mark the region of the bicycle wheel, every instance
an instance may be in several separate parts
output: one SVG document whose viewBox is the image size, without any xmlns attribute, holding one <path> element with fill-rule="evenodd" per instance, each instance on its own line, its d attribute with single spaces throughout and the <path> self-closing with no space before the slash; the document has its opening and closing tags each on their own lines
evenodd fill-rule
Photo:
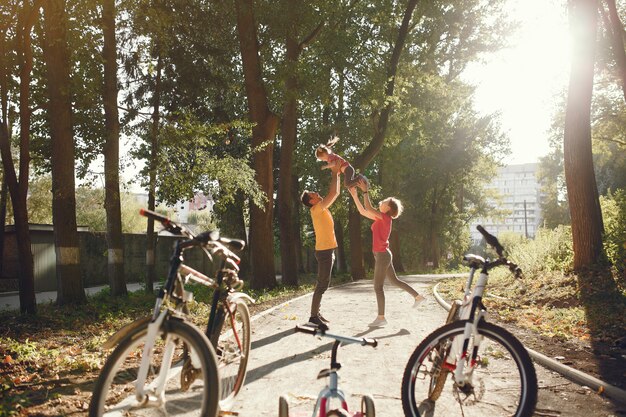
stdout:
<svg viewBox="0 0 626 417">
<path fill-rule="evenodd" d="M 472 366 L 470 358 L 466 358 L 464 372 L 470 377 L 462 388 L 454 379 L 454 364 L 443 364 L 456 336 L 462 337 L 466 321 L 458 321 L 446 325 L 436 330 L 424 339 L 415 350 L 408 361 L 403 376 L 401 396 L 405 415 L 409 417 L 462 415 L 466 417 L 479 416 L 497 416 L 502 415 L 520 417 L 532 416 L 537 398 L 537 379 L 531 359 L 523 345 L 512 335 L 501 327 L 481 321 L 478 326 L 478 334 L 482 336 L 476 361 Z M 433 389 L 439 379 L 444 381 L 437 394 L 437 401 L 432 400 Z M 441 368 L 449 369 L 450 377 L 446 379 Z M 473 345 L 474 336 L 471 337 L 469 346 Z"/>
<path fill-rule="evenodd" d="M 241 389 L 244 383 L 246 374 L 251 342 L 250 315 L 247 304 L 241 300 L 237 300 L 230 304 L 231 313 L 225 316 L 217 347 L 218 364 L 221 381 L 220 407 L 224 408 L 230 405 Z"/>
<path fill-rule="evenodd" d="M 364 417 L 375 417 L 375 408 L 373 399 L 369 395 L 365 395 L 362 397 L 361 406 L 361 415 Z"/>
<path fill-rule="evenodd" d="M 136 397 L 135 381 L 137 377 L 148 328 L 147 325 L 138 328 L 124 337 L 108 358 L 95 384 L 89 410 L 89 417 L 177 415 L 175 416 L 207 416 L 214 417 L 218 415 L 219 382 L 216 356 L 206 336 L 195 326 L 177 319 L 165 319 L 156 339 L 148 372 L 145 388 L 149 397 L 140 401 Z M 200 369 L 199 378 L 186 389 L 181 388 L 181 373 L 185 350 L 189 351 Z M 165 352 L 168 347 L 173 348 L 173 352 L 162 395 L 156 393 L 157 382 L 164 360 Z"/>
<path fill-rule="evenodd" d="M 441 359 L 446 357 L 449 351 L 451 345 L 450 340 L 440 342 L 435 349 L 437 354 L 435 356 L 437 362 L 433 363 L 431 376 L 430 374 L 428 399 L 435 402 L 439 397 L 444 386 L 449 373 L 448 369 L 441 366 L 443 362 Z M 455 300 L 452 304 L 445 323 L 448 324 L 458 320 L 461 303 L 459 300 Z"/>
</svg>

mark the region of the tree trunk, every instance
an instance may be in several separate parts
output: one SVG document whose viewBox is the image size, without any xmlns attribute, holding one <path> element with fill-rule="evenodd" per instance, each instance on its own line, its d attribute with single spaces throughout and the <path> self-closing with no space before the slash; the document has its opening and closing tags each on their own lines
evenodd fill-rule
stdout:
<svg viewBox="0 0 626 417">
<path fill-rule="evenodd" d="M 3 62 L 0 78 L 2 86 L 2 127 L 0 127 L 0 145 L 2 156 L 4 172 L 3 180 L 9 188 L 14 214 L 14 222 L 16 230 L 17 250 L 19 265 L 19 288 L 20 308 L 21 314 L 36 314 L 36 303 L 34 283 L 34 268 L 30 236 L 28 225 L 27 198 L 30 155 L 29 149 L 30 129 L 30 110 L 28 106 L 32 66 L 31 31 L 33 24 L 38 18 L 41 1 L 36 0 L 31 8 L 30 2 L 25 1 L 18 19 L 16 31 L 16 49 L 20 73 L 20 94 L 19 101 L 20 123 L 20 157 L 19 180 L 16 174 L 10 147 L 7 114 L 7 70 Z M 2 35 L 0 51 L 0 56 L 5 58 L 5 39 Z M 4 232 L 4 221 L 2 227 Z"/>
<path fill-rule="evenodd" d="M 390 249 L 393 255 L 393 265 L 396 272 L 404 273 L 405 269 L 402 260 L 401 254 L 400 233 L 396 230 L 392 230 L 390 238 Z"/>
<path fill-rule="evenodd" d="M 295 236 L 296 255 L 296 259 L 299 272 L 303 273 L 307 272 L 303 259 L 303 246 L 301 236 L 301 207 L 298 181 L 298 177 L 296 173 L 292 171 L 292 191 L 291 193 L 293 212 L 295 231 L 294 238 Z"/>
<path fill-rule="evenodd" d="M 348 223 L 350 242 L 350 256 L 351 274 L 353 281 L 364 279 L 366 278 L 363 256 L 363 247 L 361 231 L 361 216 L 354 205 L 355 204 L 349 204 L 349 216 Z"/>
<path fill-rule="evenodd" d="M 8 200 L 8 187 L 5 176 L 3 174 L 1 187 L 0 192 L 0 277 L 2 277 L 3 273 L 4 248 L 5 244 L 5 232 L 7 209 L 6 211 Z"/>
<path fill-rule="evenodd" d="M 609 9 L 609 14 L 607 18 L 607 32 L 609 32 L 610 39 L 614 56 L 617 66 L 624 99 L 626 102 L 626 52 L 624 46 L 624 26 L 621 21 L 618 13 L 615 0 L 607 0 L 607 4 Z M 604 11 L 602 7 L 603 15 Z"/>
<path fill-rule="evenodd" d="M 157 64 L 155 78 L 155 89 L 153 95 L 153 106 L 152 123 L 150 137 L 149 185 L 148 196 L 148 209 L 154 211 L 156 207 L 156 191 L 158 148 L 159 143 L 158 138 L 160 127 L 160 111 L 161 91 L 162 61 L 161 52 L 157 41 L 156 51 L 157 55 Z M 146 263 L 145 292 L 150 293 L 154 292 L 153 284 L 156 279 L 155 259 L 156 243 L 156 237 L 154 220 L 148 217 L 147 221 L 146 244 Z"/>
<path fill-rule="evenodd" d="M 345 246 L 345 241 L 344 237 L 343 226 L 339 220 L 335 218 L 334 227 L 338 246 L 337 251 L 337 272 L 341 272 L 344 273 L 348 270 L 346 257 Z"/>
<path fill-rule="evenodd" d="M 395 79 L 400 58 L 407 37 L 410 30 L 410 24 L 412 16 L 417 4 L 417 0 L 409 0 L 407 4 L 403 18 L 387 69 L 385 90 L 386 104 L 381 111 L 376 124 L 375 123 L 373 136 L 371 141 L 361 154 L 358 155 L 353 162 L 354 168 L 363 172 L 379 152 L 384 144 L 389 117 L 393 108 L 393 100 L 390 99 L 394 96 L 395 83 Z M 351 259 L 352 275 L 354 279 L 359 279 L 365 275 L 363 267 L 363 259 L 362 250 L 358 250 L 354 245 L 361 247 L 360 230 L 360 221 L 359 214 L 355 210 L 351 203 L 350 208 L 349 224 L 351 245 Z"/>
<path fill-rule="evenodd" d="M 220 234 L 224 236 L 243 240 L 249 242 L 246 235 L 244 210 L 245 208 L 245 196 L 239 191 L 235 196 L 235 201 L 226 205 L 222 210 L 217 209 L 216 212 L 219 218 L 219 224 Z M 247 244 L 245 251 L 240 254 L 241 259 L 246 261 L 241 262 L 239 274 L 240 278 L 249 278 L 250 273 L 249 248 Z"/>
<path fill-rule="evenodd" d="M 293 213 L 292 186 L 292 180 L 293 158 L 297 133 L 297 63 L 299 55 L 299 46 L 297 40 L 297 29 L 296 8 L 298 4 L 292 0 L 288 0 L 285 5 L 287 18 L 286 53 L 287 69 L 288 73 L 285 83 L 285 103 L 283 111 L 282 126 L 281 130 L 282 136 L 280 155 L 278 195 L 278 217 L 280 240 L 282 284 L 294 286 L 298 284 L 298 276 L 295 237 L 296 232 Z"/>
<path fill-rule="evenodd" d="M 34 284 L 34 268 L 29 229 L 28 228 L 28 217 L 26 203 L 26 195 L 20 193 L 10 149 L 9 134 L 6 121 L 6 112 L 3 111 L 3 119 L 0 128 L 0 150 L 2 155 L 2 159 L 4 172 L 4 179 L 7 183 L 11 194 L 11 200 L 13 208 L 15 230 L 16 234 L 18 260 L 19 264 L 19 279 L 18 283 L 19 287 L 20 313 L 25 314 L 36 314 L 36 302 Z M 4 223 L 2 227 L 4 230 Z"/>
<path fill-rule="evenodd" d="M 75 186 L 74 164 L 75 160 L 75 151 L 72 122 L 72 107 L 70 95 L 70 56 L 67 44 L 67 18 L 63 0 L 50 0 L 43 2 L 45 39 L 44 56 L 46 64 L 47 86 L 49 99 L 48 114 L 52 144 L 51 164 L 52 168 L 53 216 L 57 280 L 57 304 L 62 305 L 73 303 L 84 303 L 86 299 L 80 269 L 79 244 L 76 221 Z"/>
<path fill-rule="evenodd" d="M 278 126 L 279 118 L 269 110 L 266 91 L 262 79 L 255 19 L 253 9 L 253 0 L 235 0 L 237 16 L 237 31 L 241 52 L 246 93 L 251 120 L 254 124 L 252 142 L 253 148 L 268 143 L 261 152 L 254 152 L 253 167 L 256 173 L 256 179 L 268 199 L 261 208 L 251 204 L 250 211 L 250 234 L 249 239 L 252 269 L 251 286 L 254 289 L 271 288 L 276 286 L 276 279 L 274 263 L 273 202 L 273 153 L 274 139 Z"/>
<path fill-rule="evenodd" d="M 574 256 L 574 268 L 579 269 L 593 265 L 598 261 L 602 252 L 602 235 L 603 225 L 593 164 L 591 139 L 590 116 L 594 71 L 598 5 L 596 0 L 570 0 L 570 25 L 574 38 L 571 70 L 565 122 L 564 145 L 564 167 L 571 218 Z"/>
<path fill-rule="evenodd" d="M 104 148 L 105 194 L 105 205 L 107 224 L 106 234 L 108 250 L 108 278 L 112 296 L 127 295 L 127 290 L 124 273 L 124 260 L 119 183 L 119 135 L 120 131 L 117 102 L 118 91 L 117 84 L 117 65 L 115 29 L 115 0 L 103 0 L 103 11 L 102 21 L 104 40 L 103 50 L 104 70 L 104 86 L 103 97 L 105 116 L 106 136 Z"/>
</svg>

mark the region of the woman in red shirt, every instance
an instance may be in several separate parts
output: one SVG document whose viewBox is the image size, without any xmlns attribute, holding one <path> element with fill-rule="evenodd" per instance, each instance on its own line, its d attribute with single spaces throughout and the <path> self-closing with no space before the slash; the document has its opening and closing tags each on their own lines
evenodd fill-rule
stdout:
<svg viewBox="0 0 626 417">
<path fill-rule="evenodd" d="M 403 208 L 400 200 L 393 197 L 386 198 L 380 202 L 378 210 L 373 208 L 369 199 L 368 191 L 364 191 L 364 205 L 360 202 L 357 192 L 357 187 L 352 187 L 349 190 L 361 215 L 374 221 L 371 227 L 372 233 L 372 248 L 375 259 L 374 280 L 374 287 L 376 295 L 378 308 L 378 317 L 368 326 L 372 327 L 384 327 L 387 323 L 385 316 L 385 306 L 384 283 L 386 278 L 393 284 L 406 291 L 414 297 L 414 307 L 418 306 L 425 298 L 420 295 L 410 286 L 406 282 L 399 280 L 395 272 L 392 261 L 392 254 L 389 248 L 389 238 L 392 227 L 392 220 L 398 217 L 401 213 Z"/>
</svg>

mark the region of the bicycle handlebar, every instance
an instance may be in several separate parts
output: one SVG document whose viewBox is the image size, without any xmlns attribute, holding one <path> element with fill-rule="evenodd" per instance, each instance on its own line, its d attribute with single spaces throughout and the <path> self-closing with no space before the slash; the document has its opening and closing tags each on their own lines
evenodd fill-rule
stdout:
<svg viewBox="0 0 626 417">
<path fill-rule="evenodd" d="M 506 259 L 503 255 L 504 249 L 496 237 L 491 234 L 484 229 L 481 225 L 477 225 L 476 227 L 478 231 L 482 234 L 488 244 L 494 248 L 499 257 L 497 261 L 490 263 L 490 269 L 497 266 L 504 265 L 508 266 L 509 270 L 514 273 L 517 278 L 521 278 L 522 270 L 514 263 Z"/>
<path fill-rule="evenodd" d="M 245 242 L 241 240 L 228 238 L 219 236 L 219 232 L 215 231 L 207 231 L 194 236 L 192 232 L 182 226 L 177 224 L 167 217 L 153 211 L 142 208 L 140 211 L 140 215 L 147 217 L 160 222 L 166 230 L 173 234 L 182 235 L 190 239 L 190 240 L 185 246 L 189 247 L 199 245 L 206 247 L 211 255 L 217 254 L 222 257 L 229 260 L 233 260 L 236 265 L 240 262 L 240 258 L 229 249 L 238 250 L 242 250 L 245 246 Z"/>
<path fill-rule="evenodd" d="M 504 249 L 496 237 L 487 232 L 481 225 L 477 225 L 477 229 L 483 236 L 488 244 L 494 248 L 499 257 L 503 257 L 503 253 Z"/>
<path fill-rule="evenodd" d="M 341 342 L 350 343 L 357 343 L 363 346 L 368 346 L 377 347 L 378 342 L 376 339 L 366 338 L 357 338 L 348 336 L 344 336 L 331 334 L 322 329 L 315 327 L 296 325 L 294 331 L 319 336 L 332 338 Z"/>
</svg>

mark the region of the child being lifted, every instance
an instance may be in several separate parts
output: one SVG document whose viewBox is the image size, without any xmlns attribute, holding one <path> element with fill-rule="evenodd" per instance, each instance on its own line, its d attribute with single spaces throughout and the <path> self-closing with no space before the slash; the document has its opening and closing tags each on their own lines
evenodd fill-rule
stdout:
<svg viewBox="0 0 626 417">
<path fill-rule="evenodd" d="M 318 146 L 315 153 L 317 159 L 328 163 L 321 169 L 329 169 L 335 166 L 339 166 L 340 172 L 344 174 L 344 184 L 348 189 L 358 186 L 364 191 L 366 191 L 369 185 L 367 178 L 361 174 L 357 174 L 353 166 L 343 158 L 333 152 L 332 148 L 337 142 L 339 138 L 335 136 L 330 139 L 327 143 Z"/>
</svg>

